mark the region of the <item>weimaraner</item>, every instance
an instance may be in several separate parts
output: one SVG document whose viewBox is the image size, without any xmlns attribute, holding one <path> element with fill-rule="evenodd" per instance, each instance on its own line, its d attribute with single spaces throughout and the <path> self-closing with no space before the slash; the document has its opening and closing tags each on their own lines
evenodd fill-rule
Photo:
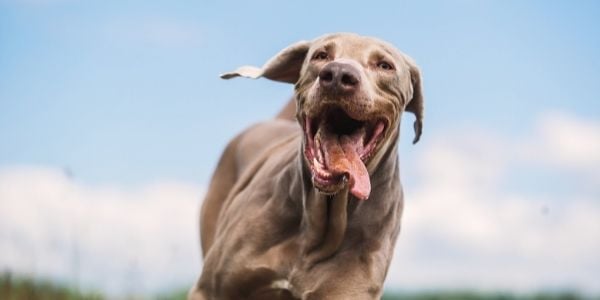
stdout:
<svg viewBox="0 0 600 300">
<path fill-rule="evenodd" d="M 325 35 L 312 41 L 301 41 L 284 49 L 260 68 L 245 66 L 220 77 L 227 79 L 238 76 L 267 79 L 295 84 L 294 98 L 275 119 L 252 126 L 233 139 L 225 149 L 216 169 L 201 210 L 201 237 L 204 264 L 201 276 L 189 292 L 190 299 L 379 299 L 399 231 L 403 204 L 403 196 L 399 173 L 398 146 L 400 121 L 403 110 L 416 114 L 414 144 L 420 139 L 423 116 L 423 100 L 420 73 L 414 61 L 389 44 L 374 38 L 345 33 Z"/>
</svg>

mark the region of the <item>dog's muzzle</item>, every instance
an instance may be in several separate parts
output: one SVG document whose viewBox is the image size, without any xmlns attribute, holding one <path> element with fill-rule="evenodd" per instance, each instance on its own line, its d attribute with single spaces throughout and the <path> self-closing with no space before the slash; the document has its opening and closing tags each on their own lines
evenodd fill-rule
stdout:
<svg viewBox="0 0 600 300">
<path fill-rule="evenodd" d="M 334 62 L 330 62 L 319 72 L 319 83 L 323 92 L 335 95 L 347 95 L 355 93 L 360 87 L 360 72 L 353 66 L 346 63 Z"/>
</svg>

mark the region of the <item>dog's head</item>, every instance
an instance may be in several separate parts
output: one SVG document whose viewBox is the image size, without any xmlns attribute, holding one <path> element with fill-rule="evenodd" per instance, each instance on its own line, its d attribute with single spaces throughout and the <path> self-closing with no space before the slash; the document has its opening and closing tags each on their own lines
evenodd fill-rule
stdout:
<svg viewBox="0 0 600 300">
<path fill-rule="evenodd" d="M 295 96 L 297 103 L 297 118 L 304 132 L 303 150 L 305 161 L 311 171 L 313 184 L 322 192 L 332 194 L 336 193 L 349 184 L 350 192 L 359 199 L 367 199 L 370 193 L 370 175 L 386 151 L 397 142 L 402 111 L 414 112 L 416 119 L 414 126 L 415 136 L 413 143 L 417 142 L 421 135 L 423 116 L 423 98 L 421 88 L 420 72 L 412 60 L 389 44 L 374 38 L 345 33 L 326 35 L 310 42 L 302 41 L 289 46 L 270 60 L 261 68 L 246 66 L 221 76 L 226 79 L 238 76 L 254 78 L 262 77 L 295 84 Z"/>
</svg>

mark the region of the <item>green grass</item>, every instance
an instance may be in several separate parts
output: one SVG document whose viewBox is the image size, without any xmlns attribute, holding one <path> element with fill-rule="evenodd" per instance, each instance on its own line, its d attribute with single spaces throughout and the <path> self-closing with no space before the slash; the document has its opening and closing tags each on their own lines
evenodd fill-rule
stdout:
<svg viewBox="0 0 600 300">
<path fill-rule="evenodd" d="M 434 291 L 430 292 L 406 293 L 385 293 L 381 300 L 567 300 L 600 299 L 598 298 L 586 298 L 574 292 L 548 292 L 525 295 L 518 295 L 510 293 L 497 292 L 495 293 L 490 293 L 467 291 Z"/>
<path fill-rule="evenodd" d="M 91 300 L 104 299 L 100 293 L 90 291 L 86 292 L 82 292 L 64 285 L 52 282 L 47 280 L 33 279 L 21 276 L 14 276 L 10 273 L 2 273 L 0 276 L 0 299 L 5 300 L 64 300 L 87 299 Z"/>
<path fill-rule="evenodd" d="M 22 276 L 15 276 L 9 273 L 4 273 L 0 275 L 0 300 L 64 300 L 87 299 L 93 300 L 108 299 L 102 293 L 93 291 L 81 291 L 63 284 L 46 280 L 33 279 Z M 562 292 L 545 292 L 527 295 L 518 295 L 504 292 L 490 293 L 470 291 L 427 291 L 410 293 L 404 292 L 388 292 L 383 295 L 382 300 L 600 300 L 600 297 L 586 298 L 577 293 L 568 291 Z M 174 289 L 174 290 L 159 294 L 148 299 L 167 300 L 182 300 L 186 299 L 187 289 Z M 141 297 L 131 296 L 124 296 L 119 299 L 142 299 Z"/>
<path fill-rule="evenodd" d="M 156 298 L 158 300 L 182 300 L 187 299 L 188 288 L 184 288 L 186 289 L 175 290 L 164 293 L 160 293 Z"/>
</svg>

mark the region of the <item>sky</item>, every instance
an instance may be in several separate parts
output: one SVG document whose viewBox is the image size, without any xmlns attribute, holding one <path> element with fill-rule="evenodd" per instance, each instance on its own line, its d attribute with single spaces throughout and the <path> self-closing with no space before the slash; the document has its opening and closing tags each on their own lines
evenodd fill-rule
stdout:
<svg viewBox="0 0 600 300">
<path fill-rule="evenodd" d="M 293 86 L 264 80 L 220 80 L 218 74 L 249 64 L 260 66 L 286 45 L 332 32 L 353 32 L 385 39 L 413 58 L 422 70 L 425 99 L 424 133 L 418 145 L 410 145 L 412 114 L 403 119 L 399 151 L 406 206 L 401 234 L 386 283 L 388 290 L 463 288 L 525 292 L 546 289 L 571 289 L 600 294 L 600 228 L 600 4 L 596 1 L 300 1 L 94 1 L 72 0 L 0 0 L 0 269 L 101 289 L 110 293 L 151 293 L 191 285 L 200 270 L 197 222 L 199 205 L 218 157 L 227 141 L 246 126 L 272 117 L 293 93 Z"/>
</svg>

